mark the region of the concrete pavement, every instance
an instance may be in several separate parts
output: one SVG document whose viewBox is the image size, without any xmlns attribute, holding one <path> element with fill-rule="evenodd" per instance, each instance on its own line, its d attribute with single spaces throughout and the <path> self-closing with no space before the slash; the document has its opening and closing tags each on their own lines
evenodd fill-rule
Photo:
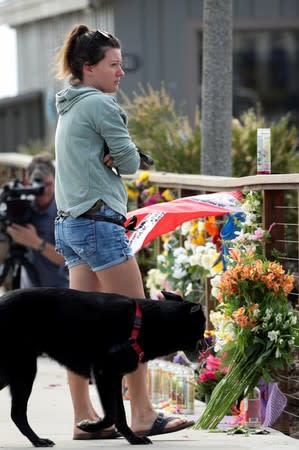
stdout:
<svg viewBox="0 0 299 450">
<path fill-rule="evenodd" d="M 30 423 L 37 434 L 55 441 L 57 450 L 70 449 L 76 450 L 92 448 L 114 449 L 131 448 L 126 440 L 122 438 L 116 440 L 72 441 L 72 408 L 67 383 L 65 370 L 47 358 L 40 358 L 38 372 L 28 407 L 28 415 Z M 225 433 L 212 433 L 202 430 L 189 430 L 152 437 L 153 444 L 156 449 L 162 448 L 175 450 L 180 449 L 215 450 L 239 450 L 248 449 L 253 450 L 271 448 L 271 450 L 299 450 L 299 441 L 269 428 L 270 435 L 257 435 L 247 437 L 243 435 L 229 435 Z M 10 418 L 10 397 L 8 388 L 0 392 L 0 447 L 9 450 L 32 447 L 30 443 L 18 430 Z M 99 405 L 94 386 L 90 386 L 91 395 L 95 404 Z M 203 405 L 198 403 L 196 409 L 197 414 L 201 413 Z M 126 400 L 126 407 L 129 421 L 129 404 Z M 150 448 L 143 445 L 138 448 Z"/>
</svg>

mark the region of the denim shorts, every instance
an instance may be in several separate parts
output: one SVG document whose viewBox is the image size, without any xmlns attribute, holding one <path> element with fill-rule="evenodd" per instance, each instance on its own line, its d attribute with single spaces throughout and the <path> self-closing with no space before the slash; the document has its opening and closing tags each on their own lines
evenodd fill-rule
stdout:
<svg viewBox="0 0 299 450">
<path fill-rule="evenodd" d="M 55 219 L 55 231 L 56 251 L 64 256 L 66 264 L 69 268 L 82 264 L 87 264 L 94 271 L 102 270 L 121 263 L 133 256 L 133 252 L 130 246 L 124 227 L 111 222 L 95 220 L 83 217 L 74 218 L 70 216 L 66 217 L 60 217 Z M 118 221 L 123 221 L 124 217 L 104 204 L 94 215 L 104 215 Z"/>
</svg>

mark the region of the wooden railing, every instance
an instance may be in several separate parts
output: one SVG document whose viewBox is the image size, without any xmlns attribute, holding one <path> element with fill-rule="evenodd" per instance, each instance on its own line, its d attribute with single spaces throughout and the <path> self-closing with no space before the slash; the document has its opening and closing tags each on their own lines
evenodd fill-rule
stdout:
<svg viewBox="0 0 299 450">
<path fill-rule="evenodd" d="M 263 203 L 263 228 L 268 229 L 273 223 L 277 224 L 272 228 L 271 237 L 271 242 L 267 245 L 265 250 L 267 257 L 271 258 L 272 250 L 275 248 L 282 253 L 287 253 L 282 258 L 287 268 L 296 274 L 299 272 L 298 247 L 298 203 L 299 181 L 299 174 L 284 174 L 260 175 L 236 178 L 228 177 L 197 175 L 179 174 L 160 172 L 155 172 L 149 171 L 150 183 L 156 184 L 159 189 L 172 188 L 176 189 L 179 197 L 189 196 L 196 194 L 225 191 L 246 190 L 258 191 L 262 193 Z M 134 180 L 138 175 L 136 176 L 125 176 L 124 179 L 128 181 Z"/>
</svg>

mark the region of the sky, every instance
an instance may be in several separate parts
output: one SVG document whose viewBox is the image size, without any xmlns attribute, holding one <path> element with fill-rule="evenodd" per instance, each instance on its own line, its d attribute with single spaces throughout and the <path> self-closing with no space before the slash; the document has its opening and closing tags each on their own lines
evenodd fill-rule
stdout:
<svg viewBox="0 0 299 450">
<path fill-rule="evenodd" d="M 11 96 L 17 95 L 17 67 L 16 44 L 16 39 L 15 30 L 12 29 L 5 25 L 0 25 L 0 59 L 1 63 L 0 78 L 0 98 Z"/>
</svg>

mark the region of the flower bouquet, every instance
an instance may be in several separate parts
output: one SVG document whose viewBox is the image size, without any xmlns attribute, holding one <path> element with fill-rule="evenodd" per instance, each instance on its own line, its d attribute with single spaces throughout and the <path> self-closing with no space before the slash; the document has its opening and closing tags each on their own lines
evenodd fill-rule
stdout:
<svg viewBox="0 0 299 450">
<path fill-rule="evenodd" d="M 181 235 L 184 240 L 180 238 L 177 231 L 164 236 L 163 251 L 157 258 L 157 268 L 149 270 L 146 285 L 150 292 L 151 297 L 155 296 L 157 291 L 166 290 L 172 291 L 184 296 L 184 299 L 197 303 L 204 297 L 204 280 L 207 275 L 212 276 L 222 270 L 222 262 L 215 264 L 220 255 L 212 240 L 217 234 L 217 227 L 211 217 L 206 220 L 194 220 L 183 224 L 181 228 Z"/>
<path fill-rule="evenodd" d="M 205 351 L 200 354 L 199 359 L 199 367 L 195 371 L 197 376 L 195 379 L 196 383 L 195 388 L 195 395 L 198 400 L 204 400 L 209 399 L 213 391 L 216 386 L 225 375 L 229 369 L 226 367 L 222 367 L 222 362 L 220 358 L 215 355 L 212 346 Z"/>
<path fill-rule="evenodd" d="M 216 428 L 232 404 L 242 397 L 246 388 L 251 389 L 257 385 L 260 378 L 270 381 L 275 370 L 283 368 L 285 364 L 291 361 L 294 345 L 298 345 L 299 337 L 299 332 L 297 324 L 297 312 L 290 307 L 287 297 L 293 287 L 293 276 L 286 274 L 283 268 L 279 263 L 270 261 L 251 252 L 239 252 L 235 250 L 232 254 L 236 261 L 223 273 L 218 281 L 215 294 L 219 303 L 215 310 L 210 317 L 215 329 L 215 350 L 226 354 L 224 364 L 230 368 L 224 378 L 217 384 L 212 393 L 211 398 L 202 415 L 196 423 L 195 428 L 211 429 Z"/>
</svg>

